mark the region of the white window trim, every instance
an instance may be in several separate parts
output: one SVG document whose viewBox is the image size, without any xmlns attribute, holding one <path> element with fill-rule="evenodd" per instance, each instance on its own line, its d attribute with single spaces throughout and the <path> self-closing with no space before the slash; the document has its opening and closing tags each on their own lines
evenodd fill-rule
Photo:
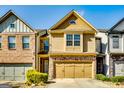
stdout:
<svg viewBox="0 0 124 93">
<path fill-rule="evenodd" d="M 76 34 L 66 33 L 65 36 L 66 43 L 65 44 L 66 47 L 70 47 L 71 46 L 67 46 L 67 35 L 70 34 L 73 36 L 72 41 L 73 42 L 71 47 L 78 47 L 78 46 L 74 46 L 74 35 L 80 35 L 80 45 L 79 46 L 81 46 L 81 34 Z"/>
</svg>

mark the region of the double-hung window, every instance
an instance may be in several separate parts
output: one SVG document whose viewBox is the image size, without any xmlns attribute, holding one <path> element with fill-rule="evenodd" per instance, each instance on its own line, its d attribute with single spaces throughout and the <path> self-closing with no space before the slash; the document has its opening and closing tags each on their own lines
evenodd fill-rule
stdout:
<svg viewBox="0 0 124 93">
<path fill-rule="evenodd" d="M 74 46 L 80 46 L 80 35 L 76 34 L 74 34 Z"/>
<path fill-rule="evenodd" d="M 113 48 L 119 48 L 119 36 L 114 36 L 112 37 L 113 39 Z"/>
<path fill-rule="evenodd" d="M 73 44 L 73 35 L 71 34 L 67 34 L 66 37 L 66 46 L 72 46 Z"/>
<path fill-rule="evenodd" d="M 48 52 L 49 50 L 49 44 L 48 40 L 44 40 L 44 51 Z"/>
<path fill-rule="evenodd" d="M 29 49 L 29 36 L 23 36 L 22 39 L 23 49 Z"/>
<path fill-rule="evenodd" d="M 80 46 L 80 35 L 78 34 L 67 34 L 66 37 L 66 46 Z"/>
<path fill-rule="evenodd" d="M 9 36 L 8 39 L 8 48 L 11 49 L 15 49 L 15 44 L 16 46 L 15 42 L 16 44 L 15 37 L 16 36 Z"/>
<path fill-rule="evenodd" d="M 2 46 L 2 37 L 0 35 L 0 50 Z"/>
</svg>

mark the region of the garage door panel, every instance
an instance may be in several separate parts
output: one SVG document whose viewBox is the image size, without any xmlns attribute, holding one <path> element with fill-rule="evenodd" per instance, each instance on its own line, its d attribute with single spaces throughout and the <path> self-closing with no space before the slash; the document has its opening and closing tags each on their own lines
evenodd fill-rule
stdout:
<svg viewBox="0 0 124 93">
<path fill-rule="evenodd" d="M 0 77 L 2 78 L 4 75 L 4 65 L 2 64 L 0 64 Z"/>
<path fill-rule="evenodd" d="M 25 80 L 25 76 L 15 76 L 15 80 L 17 81 L 21 81 Z"/>
<path fill-rule="evenodd" d="M 84 78 L 84 64 L 82 63 L 78 64 L 75 64 L 75 78 Z"/>
<path fill-rule="evenodd" d="M 14 68 L 13 64 L 5 64 L 5 76 L 14 76 Z"/>
<path fill-rule="evenodd" d="M 74 78 L 74 64 L 72 63 L 68 64 L 65 64 L 65 78 Z"/>
<path fill-rule="evenodd" d="M 90 63 L 85 63 L 84 66 L 84 70 L 85 76 L 84 74 L 85 78 L 91 78 L 92 76 L 92 64 Z"/>
<path fill-rule="evenodd" d="M 64 78 L 64 64 L 61 64 L 57 63 L 56 66 L 56 78 Z"/>
<path fill-rule="evenodd" d="M 24 65 L 25 69 L 24 67 L 25 71 L 25 75 L 27 71 L 27 70 L 32 69 L 32 64 L 26 64 Z"/>
<path fill-rule="evenodd" d="M 0 80 L 4 80 L 4 76 L 0 76 Z"/>
<path fill-rule="evenodd" d="M 16 65 L 15 66 L 15 76 L 20 76 L 25 75 L 25 71 L 24 64 L 18 64 Z"/>
<path fill-rule="evenodd" d="M 122 63 L 119 64 L 115 63 L 115 76 L 123 76 L 124 74 L 124 64 Z"/>
<path fill-rule="evenodd" d="M 15 81 L 14 76 L 5 76 L 5 80 L 8 81 L 14 81 L 14 79 Z"/>
</svg>

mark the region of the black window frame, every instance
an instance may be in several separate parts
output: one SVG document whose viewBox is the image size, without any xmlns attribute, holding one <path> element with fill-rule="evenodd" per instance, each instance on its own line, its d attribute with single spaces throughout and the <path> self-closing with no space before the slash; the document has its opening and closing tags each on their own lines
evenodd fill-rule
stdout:
<svg viewBox="0 0 124 93">
<path fill-rule="evenodd" d="M 69 24 L 76 24 L 75 20 L 71 20 L 70 19 Z"/>
<path fill-rule="evenodd" d="M 102 53 L 102 39 L 98 37 L 96 39 L 96 52 Z M 98 51 L 97 39 L 98 40 L 100 41 L 99 46 L 100 50 Z"/>
<path fill-rule="evenodd" d="M 29 49 L 30 47 L 30 37 L 28 36 L 22 36 L 22 48 L 25 49 Z M 29 41 L 28 43 L 25 43 L 24 40 L 25 37 L 28 37 Z M 27 46 L 29 47 L 25 47 L 25 45 Z"/>
<path fill-rule="evenodd" d="M 16 49 L 16 36 L 8 36 L 8 48 L 11 49 Z M 14 37 L 15 39 L 15 43 L 11 43 L 9 39 L 10 37 Z M 14 47 L 13 48 L 13 46 L 14 46 Z"/>
<path fill-rule="evenodd" d="M 115 49 L 119 49 L 119 36 L 112 36 L 112 47 Z M 116 38 L 116 39 L 115 40 L 115 38 Z"/>
<path fill-rule="evenodd" d="M 10 23 L 10 28 L 15 28 L 15 24 L 13 22 L 11 25 Z"/>
</svg>

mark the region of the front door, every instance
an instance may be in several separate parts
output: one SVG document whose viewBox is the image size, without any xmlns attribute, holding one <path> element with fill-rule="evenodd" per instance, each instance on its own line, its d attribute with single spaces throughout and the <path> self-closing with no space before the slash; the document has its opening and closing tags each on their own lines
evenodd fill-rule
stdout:
<svg viewBox="0 0 124 93">
<path fill-rule="evenodd" d="M 98 57 L 97 60 L 97 74 L 103 74 L 103 57 Z"/>
<path fill-rule="evenodd" d="M 41 59 L 40 62 L 40 72 L 47 73 L 48 73 L 49 65 L 49 60 L 47 59 Z"/>
</svg>

